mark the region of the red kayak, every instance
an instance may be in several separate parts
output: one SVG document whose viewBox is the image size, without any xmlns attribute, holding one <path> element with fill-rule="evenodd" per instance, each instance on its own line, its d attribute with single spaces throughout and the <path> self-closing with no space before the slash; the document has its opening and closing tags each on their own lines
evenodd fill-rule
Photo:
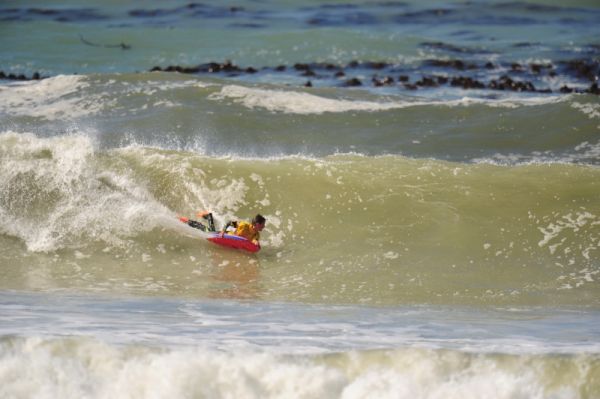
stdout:
<svg viewBox="0 0 600 399">
<path fill-rule="evenodd" d="M 221 233 L 213 233 L 207 240 L 221 246 L 237 249 L 242 249 L 252 253 L 257 253 L 260 249 L 260 245 L 256 244 L 253 242 L 243 237 L 232 235 L 227 234 L 221 235 Z"/>
<path fill-rule="evenodd" d="M 254 243 L 246 238 L 234 235 L 213 232 L 206 239 L 211 242 L 221 246 L 236 249 L 241 249 L 252 253 L 256 253 L 261 249 L 260 245 Z M 201 223 L 191 220 L 185 217 L 179 217 L 180 221 L 194 228 L 206 231 L 206 227 Z"/>
</svg>

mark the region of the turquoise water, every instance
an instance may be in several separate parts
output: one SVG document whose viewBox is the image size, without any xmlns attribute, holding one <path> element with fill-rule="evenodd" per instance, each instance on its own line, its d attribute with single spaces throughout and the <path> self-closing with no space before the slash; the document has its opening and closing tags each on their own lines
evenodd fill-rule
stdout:
<svg viewBox="0 0 600 399">
<path fill-rule="evenodd" d="M 595 1 L 458 2 L 246 1 L 214 4 L 195 2 L 66 2 L 4 1 L 0 6 L 0 347 L 0 398 L 187 397 L 600 398 L 600 285 L 600 103 L 597 91 L 600 62 L 600 9 Z M 248 219 L 259 212 L 268 218 L 258 255 L 217 248 L 176 218 L 211 209 L 219 226 L 233 218 Z"/>
</svg>

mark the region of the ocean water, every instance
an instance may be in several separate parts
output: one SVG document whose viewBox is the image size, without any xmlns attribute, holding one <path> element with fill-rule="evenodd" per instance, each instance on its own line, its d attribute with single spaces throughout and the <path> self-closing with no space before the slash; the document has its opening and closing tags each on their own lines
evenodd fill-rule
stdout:
<svg viewBox="0 0 600 399">
<path fill-rule="evenodd" d="M 595 1 L 402 1 L 244 1 L 211 3 L 182 1 L 6 1 L 0 4 L 0 395 L 4 398 L 483 398 L 600 398 L 600 40 L 600 5 Z M 232 218 L 248 219 L 260 211 L 267 219 L 259 254 L 251 255 L 214 246 L 198 231 L 178 222 L 177 215 L 192 217 L 200 210 L 212 210 L 219 226 Z"/>
</svg>

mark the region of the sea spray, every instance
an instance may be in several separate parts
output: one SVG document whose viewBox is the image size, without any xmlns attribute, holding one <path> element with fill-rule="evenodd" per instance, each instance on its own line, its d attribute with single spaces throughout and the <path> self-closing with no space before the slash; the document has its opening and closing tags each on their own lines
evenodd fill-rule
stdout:
<svg viewBox="0 0 600 399">
<path fill-rule="evenodd" d="M 81 246 L 83 240 L 102 241 L 116 245 L 124 244 L 123 239 L 135 232 L 145 231 L 153 227 L 151 220 L 157 214 L 169 212 L 153 200 L 144 188 L 131 182 L 125 174 L 114 174 L 102 167 L 101 159 L 95 151 L 92 140 L 88 137 L 71 135 L 42 139 L 30 134 L 5 133 L 0 136 L 0 150 L 1 154 L 0 171 L 2 183 L 0 198 L 0 208 L 4 217 L 0 228 L 5 232 L 20 238 L 25 242 L 29 251 L 51 251 L 61 248 Z"/>
</svg>

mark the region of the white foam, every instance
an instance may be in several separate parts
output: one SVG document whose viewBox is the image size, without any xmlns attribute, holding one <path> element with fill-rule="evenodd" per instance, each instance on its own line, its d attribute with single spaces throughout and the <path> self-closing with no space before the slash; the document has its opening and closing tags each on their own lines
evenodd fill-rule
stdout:
<svg viewBox="0 0 600 399">
<path fill-rule="evenodd" d="M 569 96 L 534 96 L 528 95 L 524 96 L 510 95 L 509 96 L 496 99 L 491 99 L 471 97 L 465 97 L 459 100 L 439 103 L 441 105 L 458 106 L 483 105 L 495 108 L 514 108 L 536 106 L 559 103 L 568 101 Z"/>
<path fill-rule="evenodd" d="M 571 107 L 580 111 L 585 115 L 587 115 L 591 119 L 600 119 L 600 104 L 596 103 L 588 103 L 572 102 Z"/>
<path fill-rule="evenodd" d="M 32 134 L 7 132 L 0 135 L 0 193 L 0 213 L 4 216 L 0 222 L 0 232 L 21 238 L 30 251 L 50 251 L 67 246 L 76 245 L 86 240 L 100 241 L 119 246 L 125 243 L 124 239 L 140 231 L 147 231 L 160 224 L 160 220 L 173 216 L 169 210 L 155 200 L 149 192 L 124 174 L 106 169 L 97 159 L 92 139 L 81 135 L 71 135 L 48 138 L 41 138 Z"/>
<path fill-rule="evenodd" d="M 545 227 L 538 227 L 538 230 L 541 231 L 544 236 L 542 240 L 537 243 L 541 247 L 547 246 L 549 242 L 560 236 L 565 230 L 576 233 L 583 227 L 588 224 L 593 224 L 597 219 L 597 217 L 589 212 L 585 211 L 577 211 L 574 215 L 571 213 L 564 215 L 559 219 L 552 223 L 550 223 Z M 549 247 L 551 253 L 555 253 L 556 247 Z M 556 244 L 561 245 L 562 243 Z"/>
<path fill-rule="evenodd" d="M 209 98 L 215 100 L 231 99 L 249 108 L 264 108 L 273 112 L 280 112 L 296 114 L 313 114 L 332 113 L 354 111 L 379 111 L 405 107 L 409 105 L 405 103 L 390 103 L 333 99 L 303 92 L 252 88 L 235 85 L 228 85 L 223 87 L 219 93 L 212 94 Z"/>
<path fill-rule="evenodd" d="M 77 75 L 60 75 L 37 81 L 32 81 L 0 85 L 0 114 L 19 116 L 27 116 L 49 120 L 74 120 L 78 118 L 95 115 L 105 112 L 124 112 L 130 114 L 149 109 L 179 107 L 180 103 L 166 99 L 156 100 L 156 94 L 160 92 L 192 87 L 206 88 L 211 85 L 193 80 L 166 80 L 146 80 L 133 83 L 113 79 L 105 80 L 100 77 Z M 123 106 L 123 101 L 129 98 L 134 99 L 141 96 L 148 97 L 140 104 Z"/>
<path fill-rule="evenodd" d="M 121 398 L 144 397 L 169 398 L 201 397 L 216 398 L 379 398 L 416 399 L 427 398 L 466 399 L 487 398 L 494 399 L 531 398 L 576 399 L 594 384 L 592 375 L 583 371 L 593 363 L 593 357 L 561 358 L 559 363 L 552 358 L 476 356 L 453 351 L 439 351 L 423 349 L 407 349 L 371 352 L 347 352 L 329 356 L 281 355 L 232 345 L 228 350 L 217 350 L 200 347 L 172 349 L 110 345 L 97 340 L 76 338 L 51 340 L 34 337 L 25 339 L 10 338 L 0 342 L 0 396 L 14 398 Z M 557 378 L 553 370 L 559 366 L 570 373 L 570 378 Z"/>
<path fill-rule="evenodd" d="M 517 108 L 523 106 L 535 106 L 566 101 L 566 96 L 514 97 L 510 97 L 499 99 L 491 99 L 467 97 L 446 101 L 420 99 L 404 100 L 388 100 L 379 102 L 328 98 L 314 94 L 289 90 L 267 89 L 241 86 L 237 85 L 226 85 L 220 91 L 209 96 L 210 100 L 232 100 L 250 109 L 262 108 L 272 112 L 307 115 L 312 114 L 353 112 L 373 112 L 421 106 L 432 105 L 453 107 L 460 106 L 482 105 L 503 108 Z"/>
<path fill-rule="evenodd" d="M 487 163 L 497 165 L 537 164 L 570 164 L 575 163 L 597 165 L 600 158 L 600 141 L 593 143 L 585 141 L 568 150 L 561 154 L 557 154 L 551 151 L 540 152 L 536 151 L 524 154 L 513 153 L 505 154 L 497 153 L 491 156 L 483 158 L 475 158 L 472 162 L 479 163 Z"/>
<path fill-rule="evenodd" d="M 0 85 L 0 113 L 11 115 L 38 117 L 50 120 L 61 119 L 71 119 L 85 115 L 95 114 L 101 110 L 103 105 L 94 98 L 87 98 L 80 93 L 90 87 L 87 77 L 74 75 L 61 75 L 38 81 L 32 81 L 16 84 Z"/>
</svg>

